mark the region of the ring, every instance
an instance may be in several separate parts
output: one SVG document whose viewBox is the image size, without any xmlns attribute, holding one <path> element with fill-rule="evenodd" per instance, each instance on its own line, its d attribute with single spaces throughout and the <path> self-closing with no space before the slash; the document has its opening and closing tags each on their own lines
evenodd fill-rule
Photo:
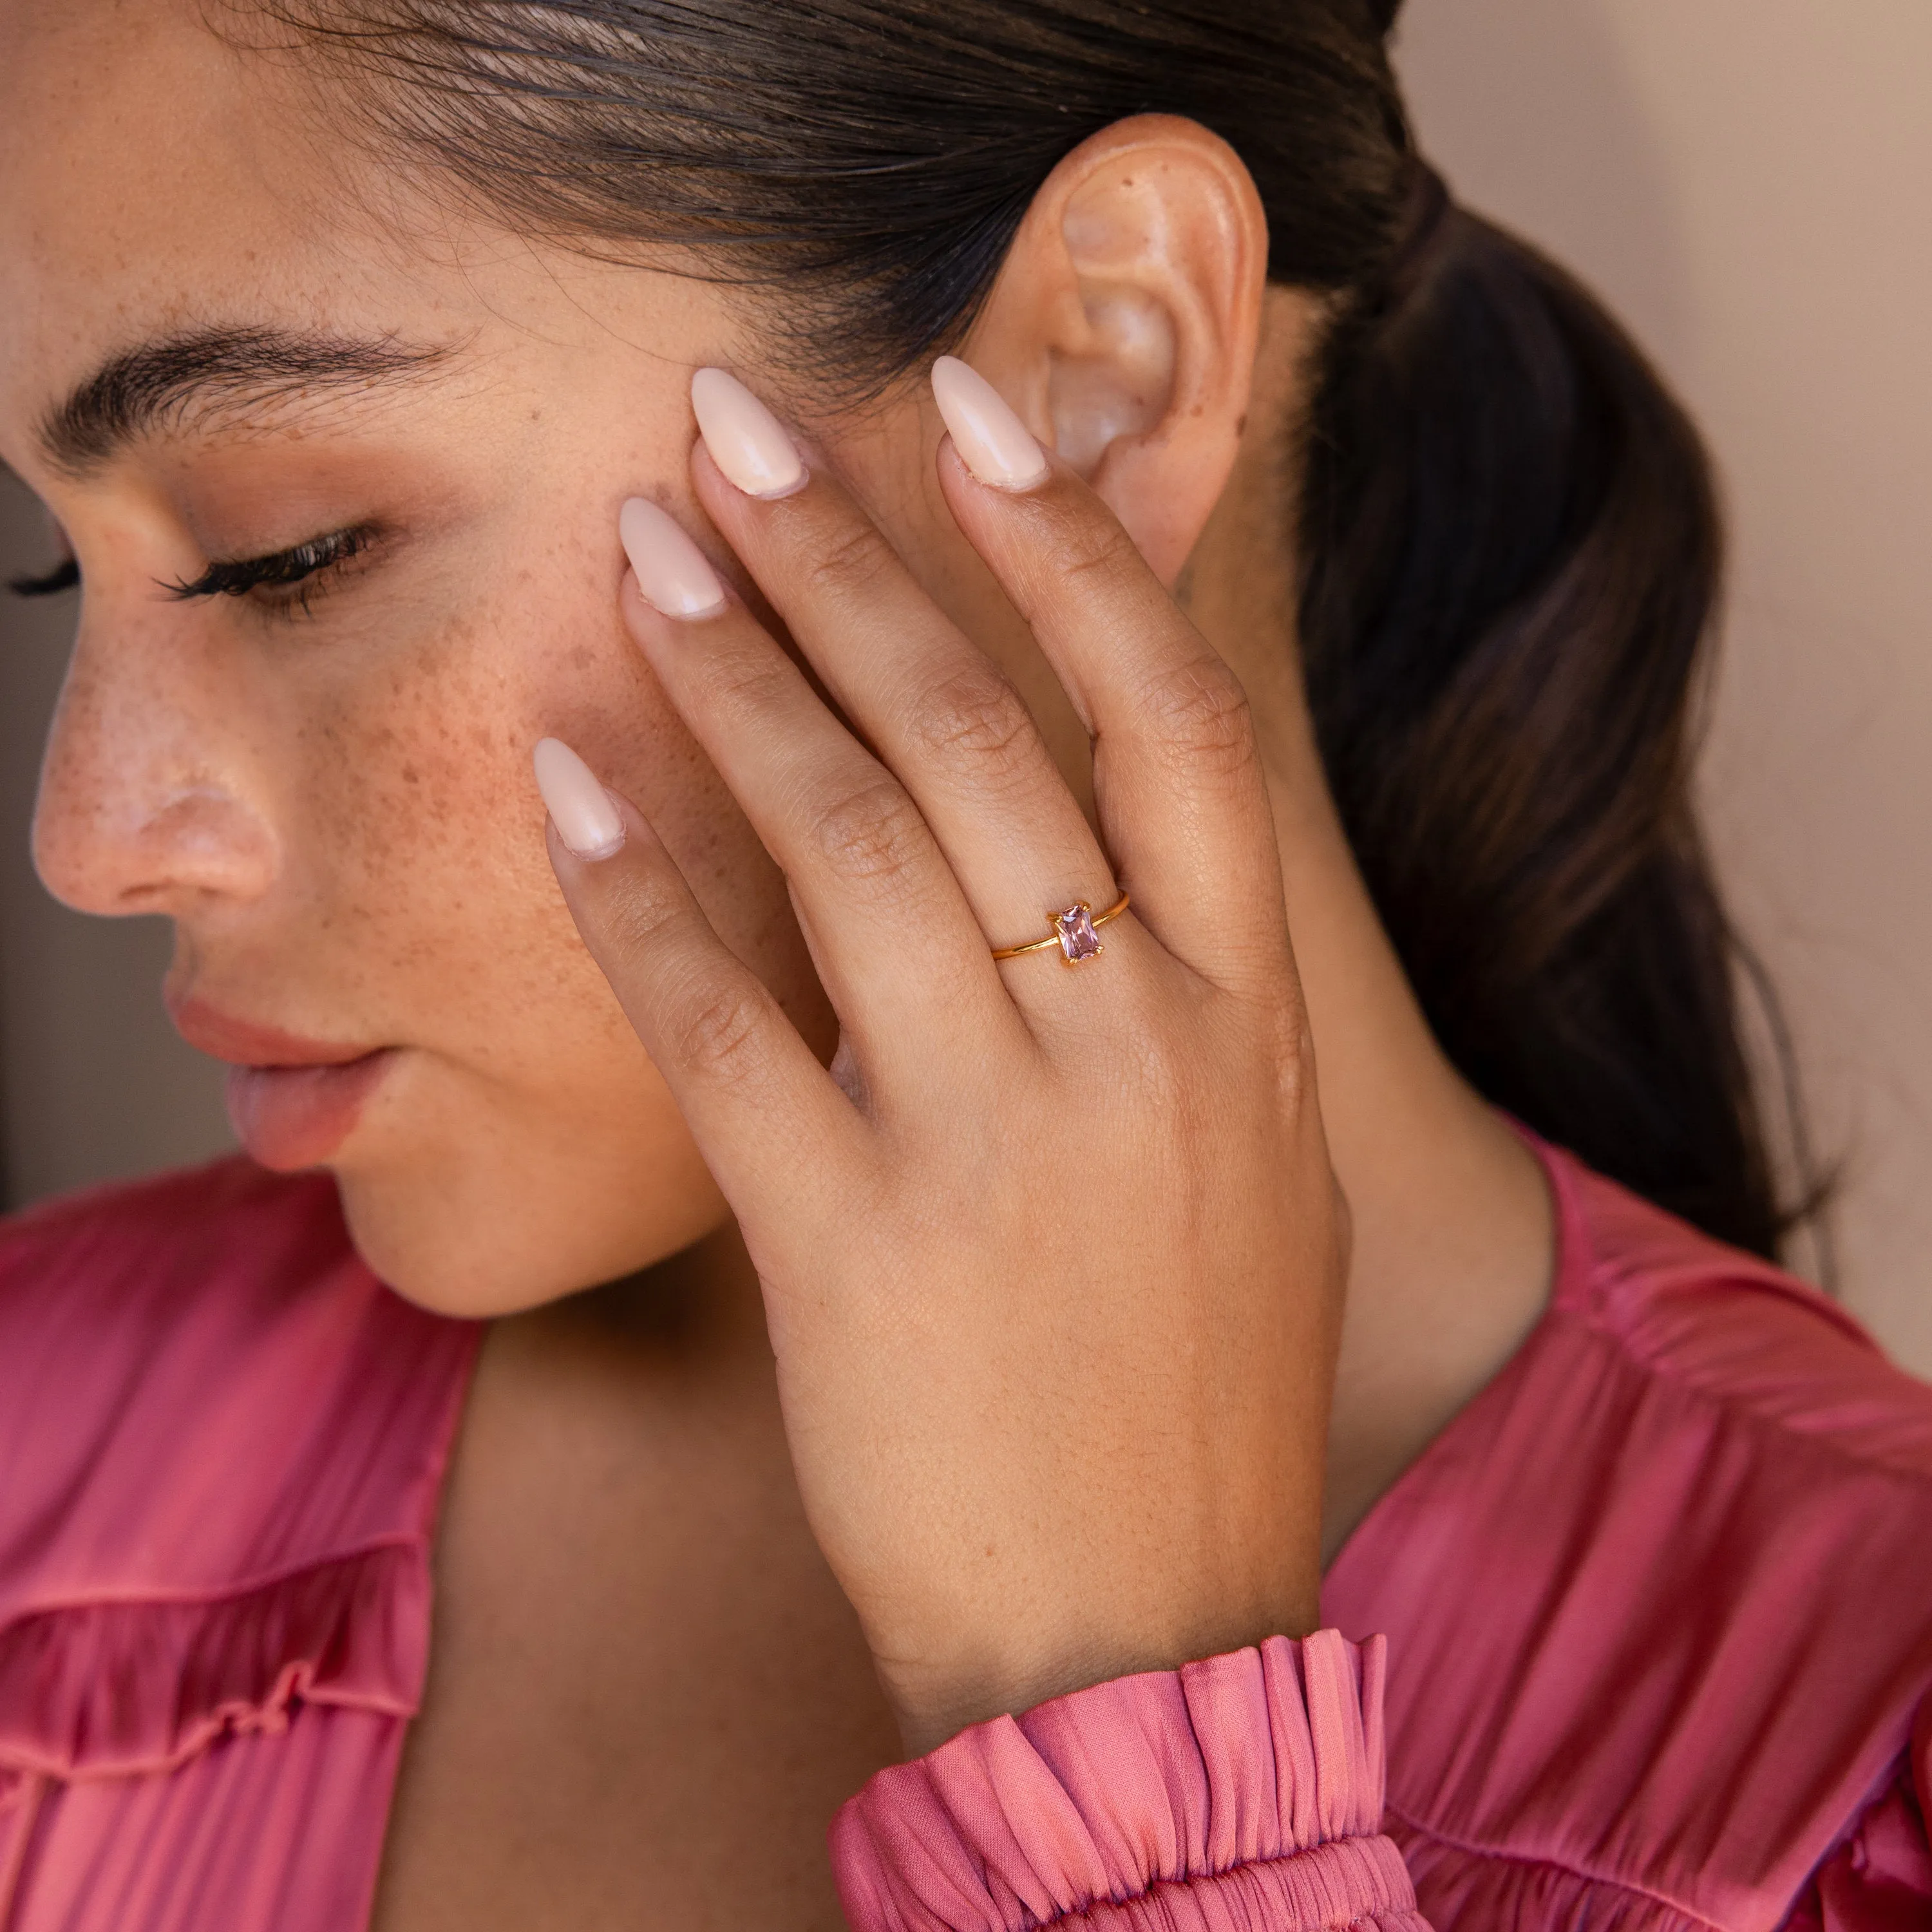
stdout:
<svg viewBox="0 0 1932 1932">
<path fill-rule="evenodd" d="M 993 949 L 992 957 L 996 962 L 1058 946 L 1061 950 L 1064 964 L 1071 968 L 1099 956 L 1104 950 L 1095 928 L 1119 916 L 1128 908 L 1130 896 L 1124 890 L 1115 903 L 1103 912 L 1094 914 L 1089 903 L 1084 901 L 1050 916 L 1052 929 L 1046 937 L 1013 946 Z"/>
</svg>

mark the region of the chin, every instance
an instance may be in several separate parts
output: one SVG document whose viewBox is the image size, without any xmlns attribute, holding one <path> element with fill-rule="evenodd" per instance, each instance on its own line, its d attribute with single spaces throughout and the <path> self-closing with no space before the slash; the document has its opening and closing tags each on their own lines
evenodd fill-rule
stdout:
<svg viewBox="0 0 1932 1932">
<path fill-rule="evenodd" d="M 420 1145 L 397 1160 L 347 1157 L 333 1163 L 350 1233 L 358 1252 L 376 1275 L 405 1299 L 432 1312 L 458 1318 L 486 1319 L 525 1312 L 644 1269 L 689 1246 L 729 1218 L 722 1197 L 681 1129 L 673 1145 L 623 1153 L 613 1148 L 587 1162 L 580 1150 L 530 1149 L 479 1154 L 476 1149 Z"/>
</svg>

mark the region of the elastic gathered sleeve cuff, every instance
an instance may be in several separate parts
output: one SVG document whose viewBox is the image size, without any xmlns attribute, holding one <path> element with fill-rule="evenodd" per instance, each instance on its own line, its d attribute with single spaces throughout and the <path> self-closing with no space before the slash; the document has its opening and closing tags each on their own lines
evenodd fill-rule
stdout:
<svg viewBox="0 0 1932 1932">
<path fill-rule="evenodd" d="M 1091 1932 L 1300 1932 L 1347 1926 L 1385 1932 L 1428 1932 L 1399 1851 L 1381 1830 L 1384 1790 L 1382 1701 L 1385 1640 L 1377 1636 L 1359 1648 L 1328 1630 L 1298 1641 L 1284 1638 L 1183 1667 L 1108 1682 L 969 1729 L 920 1760 L 881 1771 L 838 1814 L 830 1833 L 834 1871 L 853 1932 L 1030 1932 L 1077 1916 Z"/>
</svg>

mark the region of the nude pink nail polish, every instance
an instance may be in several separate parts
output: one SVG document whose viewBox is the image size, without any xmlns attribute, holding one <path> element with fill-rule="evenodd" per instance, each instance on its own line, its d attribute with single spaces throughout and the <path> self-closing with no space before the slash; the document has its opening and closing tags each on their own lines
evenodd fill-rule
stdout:
<svg viewBox="0 0 1932 1932">
<path fill-rule="evenodd" d="M 1040 445 L 1011 407 L 987 380 L 959 358 L 943 356 L 932 367 L 932 382 L 935 399 L 958 454 L 969 470 L 981 482 L 1007 490 L 1022 491 L 1036 487 L 1049 475 L 1049 466 Z"/>
<path fill-rule="evenodd" d="M 665 616 L 686 620 L 713 615 L 726 608 L 724 587 L 700 549 L 674 518 L 649 500 L 633 497 L 622 506 L 620 518 L 620 538 L 644 598 Z"/>
<path fill-rule="evenodd" d="M 624 823 L 604 788 L 580 756 L 560 740 L 545 736 L 534 746 L 532 759 L 536 782 L 550 816 L 563 844 L 580 857 L 600 860 L 614 855 L 626 842 Z"/>
<path fill-rule="evenodd" d="M 770 500 L 788 495 L 806 482 L 806 467 L 793 441 L 770 411 L 743 384 L 722 369 L 706 368 L 695 371 L 690 386 L 693 406 L 706 446 L 720 470 L 739 490 L 756 498 Z"/>
</svg>

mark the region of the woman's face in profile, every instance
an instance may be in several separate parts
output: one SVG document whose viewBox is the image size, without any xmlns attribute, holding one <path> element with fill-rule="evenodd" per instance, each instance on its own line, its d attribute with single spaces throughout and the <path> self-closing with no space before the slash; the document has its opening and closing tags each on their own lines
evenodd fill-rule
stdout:
<svg viewBox="0 0 1932 1932">
<path fill-rule="evenodd" d="M 688 375 L 702 363 L 754 364 L 754 346 L 704 284 L 538 248 L 418 196 L 406 172 L 356 160 L 292 64 L 236 53 L 172 0 L 24 0 L 0 27 L 0 453 L 52 508 L 86 584 L 76 652 L 47 755 L 34 836 L 39 869 L 57 896 L 91 913 L 167 914 L 178 934 L 167 997 L 188 1037 L 229 1061 L 286 1070 L 235 1076 L 236 1112 L 253 1152 L 272 1166 L 333 1166 L 362 1251 L 405 1293 L 452 1312 L 494 1313 L 620 1274 L 676 1250 L 716 1223 L 722 1208 L 668 1097 L 574 932 L 548 866 L 529 754 L 542 734 L 563 736 L 652 816 L 722 930 L 823 1042 L 830 1024 L 777 874 L 649 676 L 621 625 L 617 507 L 635 494 L 688 511 Z M 886 416 L 840 455 L 902 545 L 919 554 L 933 509 L 919 427 Z M 317 1055 L 356 1064 L 286 1071 Z"/>
</svg>

